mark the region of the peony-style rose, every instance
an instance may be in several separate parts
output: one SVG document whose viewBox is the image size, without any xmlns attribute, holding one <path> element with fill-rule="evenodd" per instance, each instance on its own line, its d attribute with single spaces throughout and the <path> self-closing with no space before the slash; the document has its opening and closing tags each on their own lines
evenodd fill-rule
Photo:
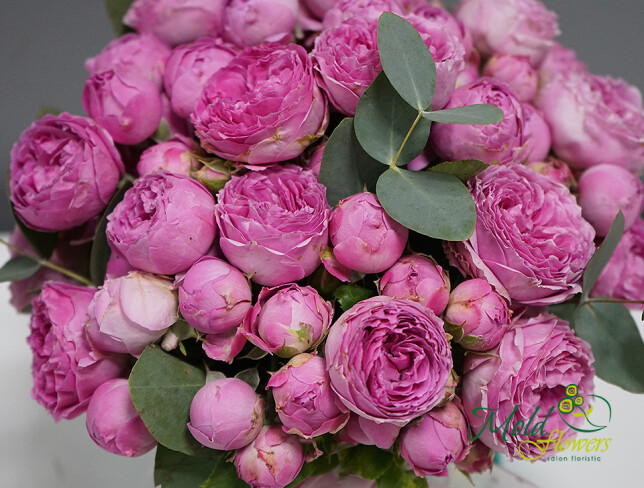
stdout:
<svg viewBox="0 0 644 488">
<path fill-rule="evenodd" d="M 345 427 L 338 433 L 338 440 L 342 442 L 346 442 L 351 444 L 374 445 L 382 449 L 390 449 L 396 440 L 400 431 L 400 427 L 396 425 L 388 423 L 378 423 L 363 417 L 354 413 L 350 417 Z"/>
<path fill-rule="evenodd" d="M 295 284 L 287 284 L 271 288 L 264 288 L 260 293 L 256 303 L 246 316 L 241 330 L 247 339 L 258 347 L 272 354 L 276 354 L 281 357 L 289 358 L 313 348 L 323 340 L 330 326 L 333 315 L 333 307 L 331 303 L 324 300 L 315 289 L 309 286 L 302 287 Z"/>
<path fill-rule="evenodd" d="M 554 43 L 554 38 L 560 34 L 555 13 L 546 9 L 544 5 L 538 0 L 461 0 L 454 13 L 457 19 L 463 22 L 471 33 L 475 47 L 482 55 L 505 54 L 527 56 L 533 66 L 538 66 Z"/>
<path fill-rule="evenodd" d="M 432 258 L 421 255 L 409 255 L 402 258 L 384 273 L 379 283 L 380 294 L 387 296 L 415 301 L 429 308 L 437 315 L 441 315 L 447 305 L 450 294 L 450 282 L 448 273 L 439 266 Z"/>
<path fill-rule="evenodd" d="M 632 171 L 638 171 L 644 168 L 644 110 L 642 104 L 642 95 L 638 89 L 622 80 L 592 75 L 581 71 L 566 71 L 549 77 L 540 88 L 535 104 L 541 110 L 552 131 L 553 147 L 556 154 L 575 168 L 582 169 L 599 164 L 610 164 L 623 167 Z"/>
<path fill-rule="evenodd" d="M 545 176 L 555 182 L 560 183 L 569 188 L 576 186 L 576 181 L 569 166 L 562 160 L 550 156 L 543 161 L 534 161 L 525 163 L 525 166 Z"/>
<path fill-rule="evenodd" d="M 539 77 L 546 81 L 551 76 L 565 72 L 571 72 L 588 73 L 587 66 L 582 62 L 578 60 L 576 52 L 563 46 L 556 41 L 540 65 L 539 68 Z"/>
<path fill-rule="evenodd" d="M 565 439 L 575 436 L 576 432 L 567 427 L 557 408 L 559 401 L 566 396 L 566 387 L 575 384 L 582 396 L 592 394 L 594 374 L 592 353 L 589 345 L 575 335 L 566 322 L 552 315 L 541 314 L 535 317 L 518 319 L 510 328 L 497 347 L 484 354 L 471 353 L 465 358 L 462 399 L 464 410 L 472 432 L 471 438 L 477 438 L 494 450 L 515 458 L 546 459 L 555 449 L 554 443 L 549 443 L 544 453 L 544 446 L 535 446 L 535 442 L 548 438 L 549 433 L 559 429 Z M 584 418 L 567 415 L 565 421 L 571 425 L 578 426 L 584 422 Z M 511 427 L 505 430 L 501 425 L 509 418 Z M 514 425 L 523 425 L 523 429 L 515 429 Z M 543 429 L 537 427 L 540 422 Z"/>
<path fill-rule="evenodd" d="M 165 170 L 171 173 L 190 176 L 192 170 L 200 166 L 199 162 L 193 153 L 193 149 L 180 140 L 169 140 L 154 145 L 144 150 L 137 164 L 137 172 L 142 176 L 160 170 Z"/>
<path fill-rule="evenodd" d="M 521 102 L 531 102 L 537 92 L 538 84 L 538 73 L 530 64 L 528 58 L 524 56 L 496 55 L 487 61 L 484 67 L 483 76 L 494 78 L 507 84 Z"/>
<path fill-rule="evenodd" d="M 87 410 L 86 427 L 90 436 L 98 446 L 112 453 L 129 457 L 141 456 L 156 447 L 157 442 L 149 432 L 136 410 L 131 399 L 127 379 L 117 378 L 103 383 L 93 394 Z"/>
<path fill-rule="evenodd" d="M 251 307 L 252 293 L 248 280 L 241 272 L 223 260 L 210 256 L 205 256 L 199 260 L 182 276 L 178 277 L 175 284 L 178 288 L 181 315 L 184 319 L 199 331 L 210 334 L 221 334 L 236 328 L 241 324 L 246 314 Z"/>
<path fill-rule="evenodd" d="M 524 114 L 525 126 L 524 124 L 525 143 L 524 147 L 525 151 L 523 158 L 525 163 L 544 160 L 550 152 L 552 140 L 550 129 L 543 117 L 542 113 L 527 102 L 522 105 Z"/>
<path fill-rule="evenodd" d="M 295 434 L 308 439 L 329 433 L 335 433 L 345 425 L 349 418 L 349 413 L 347 409 L 339 400 L 331 388 L 325 360 L 319 356 L 308 354 L 300 354 L 295 356 L 281 369 L 272 375 L 267 385 L 267 389 L 271 388 L 279 417 L 283 424 L 283 429 L 286 433 Z"/>
<path fill-rule="evenodd" d="M 211 76 L 233 59 L 236 51 L 234 47 L 218 39 L 208 38 L 201 38 L 192 43 L 179 46 L 173 50 L 172 54 L 168 57 L 164 74 L 164 81 L 165 91 L 170 99 L 172 110 L 181 117 L 189 117 L 204 87 Z"/>
<path fill-rule="evenodd" d="M 172 46 L 190 42 L 202 37 L 216 37 L 221 31 L 223 0 L 134 0 L 123 19 L 124 24 L 141 33 L 152 33 Z"/>
<path fill-rule="evenodd" d="M 493 104 L 503 111 L 503 120 L 497 124 L 484 125 L 434 124 L 430 137 L 432 148 L 441 159 L 452 161 L 471 158 L 480 159 L 488 163 L 496 161 L 503 163 L 511 163 L 522 162 L 525 156 L 524 145 L 526 141 L 524 111 L 520 102 L 506 85 L 490 78 L 481 78 L 471 84 L 455 89 L 445 109 L 475 104 Z"/>
<path fill-rule="evenodd" d="M 30 326 L 31 332 L 27 340 L 33 351 L 32 371 L 34 382 L 32 397 L 50 412 L 55 421 L 74 418 L 86 411 L 90 399 L 95 390 L 106 381 L 121 375 L 125 368 L 127 355 L 104 354 L 93 349 L 85 335 L 85 324 L 89 318 L 86 310 L 95 292 L 92 288 L 82 287 L 64 283 L 48 282 L 43 285 L 40 295 L 34 299 Z"/>
<path fill-rule="evenodd" d="M 404 16 L 406 12 L 402 4 L 397 0 L 339 0 L 334 7 L 328 10 L 323 19 L 323 24 L 324 30 L 335 27 L 350 18 L 357 17 L 363 18 L 368 21 L 377 21 L 383 12 L 391 12 L 397 15 Z"/>
<path fill-rule="evenodd" d="M 325 348 L 325 354 L 332 387 L 346 406 L 354 413 L 379 423 L 389 423 L 401 426 L 429 411 L 443 400 L 452 365 L 452 356 L 443 327 L 443 321 L 429 309 L 415 302 L 379 296 L 359 302 L 341 316 L 330 329 Z"/>
<path fill-rule="evenodd" d="M 503 297 L 528 305 L 544 305 L 560 303 L 581 291 L 581 278 L 587 264 L 594 252 L 594 229 L 581 217 L 581 210 L 567 188 L 521 165 L 505 166 L 496 165 L 487 169 L 468 183 L 476 205 L 477 219 L 475 232 L 468 241 L 444 243 L 450 262 L 468 276 L 486 279 Z"/>
<path fill-rule="evenodd" d="M 262 285 L 271 286 L 297 281 L 313 273 L 320 263 L 319 253 L 328 241 L 328 223 L 331 211 L 326 200 L 324 187 L 319 184 L 312 173 L 295 166 L 287 165 L 268 169 L 260 172 L 250 172 L 240 177 L 233 177 L 219 193 L 216 211 L 217 224 L 220 231 L 220 246 L 228 261 L 242 271 L 252 276 L 252 280 Z"/>
<path fill-rule="evenodd" d="M 291 40 L 298 16 L 298 0 L 228 0 L 223 10 L 223 36 L 229 41 L 242 48 L 256 45 L 266 42 L 276 42 L 284 40 Z"/>
<path fill-rule="evenodd" d="M 159 339 L 178 318 L 178 302 L 171 280 L 146 273 L 134 271 L 122 277 L 106 280 L 103 286 L 97 291 L 87 309 L 90 319 L 87 325 L 87 334 L 93 346 L 98 350 L 133 354 L 137 357 L 147 345 Z"/>
<path fill-rule="evenodd" d="M 468 437 L 468 425 L 462 410 L 461 403 L 457 397 L 444 406 L 433 410 L 421 417 L 420 421 L 412 423 L 403 429 L 400 436 L 401 455 L 412 467 L 416 476 L 448 476 L 447 466 L 451 463 L 464 460 L 470 448 Z"/>
<path fill-rule="evenodd" d="M 11 201 L 18 216 L 29 227 L 39 231 L 57 231 L 71 228 L 88 221 L 99 214 L 107 205 L 125 171 L 122 161 L 109 133 L 88 118 L 63 113 L 57 116 L 47 115 L 32 123 L 21 135 L 11 152 L 10 174 Z"/>
<path fill-rule="evenodd" d="M 207 150 L 227 159 L 257 165 L 273 163 L 290 159 L 299 156 L 307 146 L 323 135 L 328 123 L 328 109 L 325 97 L 315 82 L 311 60 L 303 47 L 291 44 L 266 43 L 244 49 L 225 67 L 217 71 L 207 83 L 191 117 L 202 146 Z"/>
<path fill-rule="evenodd" d="M 162 274 L 174 274 L 187 269 L 208 251 L 215 237 L 214 198 L 201 184 L 185 176 L 172 174 L 165 171 L 158 171 L 142 177 L 126 193 L 124 198 L 108 217 L 106 233 L 110 246 L 120 252 L 133 267 L 153 273 Z"/>
<path fill-rule="evenodd" d="M 153 35 L 145 33 L 143 34 L 129 33 L 112 41 L 97 55 L 85 61 L 85 69 L 91 75 L 110 70 L 116 70 L 121 76 L 143 78 L 153 82 L 158 88 L 162 88 L 164 67 L 166 60 L 170 54 L 171 50 L 165 43 Z"/>
</svg>

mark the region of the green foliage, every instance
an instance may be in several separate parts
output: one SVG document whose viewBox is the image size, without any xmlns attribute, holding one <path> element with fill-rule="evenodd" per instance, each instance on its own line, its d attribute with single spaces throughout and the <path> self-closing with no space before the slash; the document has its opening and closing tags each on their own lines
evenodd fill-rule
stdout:
<svg viewBox="0 0 644 488">
<path fill-rule="evenodd" d="M 17 215 L 12 204 L 11 203 L 11 208 L 16 224 L 31 247 L 39 256 L 45 259 L 49 259 L 53 253 L 56 246 L 58 237 L 57 233 L 41 232 L 31 229 L 24 224 Z"/>
<path fill-rule="evenodd" d="M 220 456 L 215 466 L 207 480 L 202 483 L 198 488 L 248 488 L 248 484 L 239 479 L 234 465 L 231 461 L 226 460 L 224 456 Z"/>
<path fill-rule="evenodd" d="M 156 451 L 154 473 L 154 484 L 163 488 L 197 488 L 207 481 L 223 456 L 212 451 L 214 457 L 199 457 L 191 456 L 166 448 L 162 445 L 158 445 Z"/>
<path fill-rule="evenodd" d="M 430 171 L 453 175 L 463 182 L 465 182 L 477 175 L 491 165 L 480 160 L 472 159 L 467 160 L 453 161 L 448 161 L 442 162 L 430 168 Z"/>
<path fill-rule="evenodd" d="M 373 293 L 368 289 L 355 284 L 346 284 L 340 286 L 335 290 L 333 295 L 338 300 L 343 311 L 345 311 L 349 309 L 357 303 L 373 296 Z"/>
<path fill-rule="evenodd" d="M 340 475 L 355 474 L 369 480 L 377 480 L 386 472 L 393 462 L 393 454 L 389 451 L 381 449 L 375 446 L 358 445 L 346 451 L 341 463 L 340 471 Z"/>
<path fill-rule="evenodd" d="M 120 36 L 132 30 L 123 24 L 123 18 L 125 14 L 134 0 L 105 0 L 105 6 L 108 17 L 115 33 Z"/>
<path fill-rule="evenodd" d="M 487 104 L 475 104 L 473 105 L 465 106 L 436 111 L 423 111 L 422 117 L 429 120 L 440 123 L 455 124 L 484 125 L 497 123 L 503 121 L 503 114 L 502 110 L 495 106 Z"/>
<path fill-rule="evenodd" d="M 0 270 L 0 282 L 7 282 L 23 280 L 32 276 L 40 269 L 40 265 L 37 261 L 25 256 L 19 256 L 12 258 L 4 264 Z"/>
</svg>

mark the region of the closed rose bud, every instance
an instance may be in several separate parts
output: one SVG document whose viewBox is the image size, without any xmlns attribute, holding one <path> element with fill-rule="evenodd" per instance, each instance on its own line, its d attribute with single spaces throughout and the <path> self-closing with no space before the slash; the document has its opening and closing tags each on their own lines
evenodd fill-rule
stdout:
<svg viewBox="0 0 644 488">
<path fill-rule="evenodd" d="M 530 102 L 536 94 L 538 85 L 538 73 L 530 64 L 529 60 L 526 56 L 496 55 L 489 59 L 484 68 L 483 72 L 483 76 L 492 77 L 507 84 L 521 102 Z"/>
<path fill-rule="evenodd" d="M 152 146 L 143 151 L 137 165 L 137 172 L 142 176 L 160 170 L 165 170 L 171 173 L 190 176 L 191 170 L 199 166 L 199 162 L 193 153 L 193 149 L 184 143 L 178 140 L 169 140 Z"/>
<path fill-rule="evenodd" d="M 246 339 L 239 329 L 234 329 L 218 334 L 208 334 L 203 338 L 202 347 L 207 356 L 214 360 L 227 362 L 231 364 L 236 356 L 240 353 L 246 343 Z"/>
<path fill-rule="evenodd" d="M 239 478 L 255 488 L 283 488 L 294 480 L 301 470 L 304 460 L 303 450 L 297 436 L 287 434 L 278 426 L 264 426 L 259 434 L 253 442 L 236 453 L 234 461 Z"/>
<path fill-rule="evenodd" d="M 97 291 L 88 307 L 89 321 L 87 325 L 87 334 L 95 348 L 101 350 L 139 355 L 147 345 L 158 340 L 177 319 L 178 301 L 170 280 L 146 273 L 134 271 L 125 276 L 106 280 L 103 286 Z"/>
<path fill-rule="evenodd" d="M 415 301 L 430 308 L 437 315 L 441 315 L 447 306 L 450 290 L 450 282 L 448 274 L 431 258 L 421 255 L 409 255 L 403 257 L 383 274 L 379 284 L 380 294 L 387 296 Z"/>
<path fill-rule="evenodd" d="M 491 471 L 494 463 L 494 451 L 477 439 L 473 444 L 467 456 L 462 461 L 454 463 L 456 467 L 463 472 L 472 474 L 477 473 L 482 473 L 485 471 Z"/>
<path fill-rule="evenodd" d="M 223 36 L 231 42 L 240 47 L 254 46 L 266 42 L 280 41 L 284 39 L 291 39 L 298 15 L 298 0 L 229 0 L 223 10 Z"/>
<path fill-rule="evenodd" d="M 182 276 L 178 278 L 176 283 L 178 287 L 180 310 L 183 317 L 188 323 L 201 332 L 217 334 L 223 333 L 236 328 L 240 325 L 251 306 L 252 295 L 250 285 L 247 278 L 238 270 L 226 262 L 215 257 L 205 256 L 199 260 Z"/>
<path fill-rule="evenodd" d="M 576 186 L 576 181 L 569 166 L 563 161 L 554 157 L 549 157 L 542 161 L 525 162 L 525 166 L 545 176 L 551 180 L 560 183 L 569 188 Z"/>
<path fill-rule="evenodd" d="M 400 435 L 401 455 L 412 467 L 416 476 L 448 476 L 447 467 L 450 463 L 462 461 L 469 451 L 468 426 L 459 401 L 456 399 L 441 408 L 433 410 L 421 417 L 419 421 L 404 428 Z"/>
<path fill-rule="evenodd" d="M 247 383 L 239 379 L 231 378 L 222 378 L 209 382 L 197 392 L 192 401 L 190 408 L 190 421 L 187 425 L 190 432 L 199 443 L 210 448 L 220 450 L 234 450 L 246 446 L 254 440 L 262 428 L 264 417 L 264 402 Z"/>
<path fill-rule="evenodd" d="M 489 283 L 483 279 L 471 279 L 456 286 L 450 295 L 445 316 L 446 321 L 453 325 L 448 330 L 461 345 L 468 349 L 476 351 L 482 351 L 490 349 L 498 344 L 509 326 L 511 314 L 506 300 L 493 290 Z"/>
<path fill-rule="evenodd" d="M 331 388 L 325 360 L 319 356 L 308 354 L 299 354 L 291 359 L 288 363 L 272 376 L 267 385 L 267 389 L 271 388 L 279 417 L 283 424 L 283 429 L 286 433 L 295 434 L 308 439 L 329 433 L 335 433 L 345 425 L 349 418 L 349 411 L 337 397 Z"/>
<path fill-rule="evenodd" d="M 358 193 L 342 200 L 332 213 L 329 225 L 329 232 L 335 257 L 339 263 L 348 268 L 365 273 L 376 273 L 384 271 L 393 265 L 403 253 L 407 242 L 408 234 L 408 229 L 391 218 L 381 206 L 375 194 L 371 193 Z"/>
<path fill-rule="evenodd" d="M 132 457 L 140 456 L 148 452 L 156 446 L 157 442 L 149 432 L 136 410 L 131 399 L 127 379 L 118 378 L 103 383 L 93 394 L 87 411 L 86 426 L 90 436 L 98 446 L 109 452 L 123 456 Z"/>
<path fill-rule="evenodd" d="M 219 192 L 231 178 L 229 171 L 223 167 L 217 168 L 203 165 L 199 170 L 190 172 L 190 176 L 204 185 L 214 194 Z"/>
<path fill-rule="evenodd" d="M 333 315 L 333 308 L 330 302 L 323 300 L 316 290 L 308 286 L 302 287 L 295 284 L 287 284 L 272 288 L 265 288 L 260 292 L 257 302 L 245 318 L 242 331 L 249 341 L 269 353 L 288 358 L 313 348 L 323 340 L 331 323 Z"/>
<path fill-rule="evenodd" d="M 586 170 L 579 179 L 578 190 L 578 200 L 582 210 L 582 215 L 595 229 L 598 237 L 606 236 L 614 219 L 620 210 L 625 217 L 624 230 L 628 230 L 640 215 L 644 204 L 644 185 L 638 177 L 623 168 L 611 165 L 601 164 Z"/>
<path fill-rule="evenodd" d="M 550 77 L 556 74 L 566 72 L 573 72 L 583 73 L 588 72 L 586 65 L 577 59 L 577 53 L 573 50 L 565 47 L 556 41 L 548 52 L 542 63 L 539 65 L 539 76 L 545 80 Z"/>
<path fill-rule="evenodd" d="M 542 113 L 528 103 L 522 104 L 525 123 L 524 129 L 525 141 L 525 153 L 523 157 L 525 162 L 542 161 L 547 157 L 551 149 L 552 139 L 550 129 L 543 117 Z"/>
<path fill-rule="evenodd" d="M 344 428 L 338 433 L 338 440 L 342 442 L 346 442 L 354 445 L 358 444 L 365 445 L 374 445 L 381 449 L 388 449 L 392 447 L 400 432 L 400 426 L 388 423 L 378 423 L 356 414 L 351 414 L 349 420 Z"/>
</svg>

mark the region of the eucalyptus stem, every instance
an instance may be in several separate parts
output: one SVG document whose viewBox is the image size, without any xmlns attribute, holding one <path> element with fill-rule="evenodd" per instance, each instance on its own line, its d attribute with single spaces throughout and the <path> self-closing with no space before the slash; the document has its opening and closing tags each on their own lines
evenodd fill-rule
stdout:
<svg viewBox="0 0 644 488">
<path fill-rule="evenodd" d="M 0 243 L 6 246 L 10 249 L 36 262 L 40 265 L 56 271 L 85 285 L 91 287 L 95 287 L 93 283 L 87 278 L 83 276 L 53 263 L 48 260 L 41 258 L 15 246 L 0 238 Z"/>
<path fill-rule="evenodd" d="M 644 305 L 644 300 L 616 299 L 618 298 L 589 298 L 584 301 L 584 303 L 590 303 L 594 302 L 601 303 L 618 303 L 633 304 L 637 304 Z"/>
<path fill-rule="evenodd" d="M 422 117 L 423 110 L 419 110 L 416 118 L 402 142 L 400 147 L 394 159 L 390 165 L 391 168 L 395 168 L 398 160 L 402 152 L 402 151 L 411 135 L 416 126 Z"/>
</svg>

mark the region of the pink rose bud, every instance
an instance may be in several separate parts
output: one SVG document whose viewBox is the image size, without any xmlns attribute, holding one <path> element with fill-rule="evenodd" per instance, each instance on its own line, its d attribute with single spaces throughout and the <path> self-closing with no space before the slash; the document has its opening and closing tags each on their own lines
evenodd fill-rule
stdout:
<svg viewBox="0 0 644 488">
<path fill-rule="evenodd" d="M 412 467 L 416 476 L 448 476 L 447 467 L 450 463 L 463 461 L 469 450 L 468 425 L 463 413 L 460 402 L 457 396 L 453 401 L 438 409 L 433 410 L 421 417 L 420 421 L 409 425 L 402 430 L 400 437 L 400 454 Z"/>
<path fill-rule="evenodd" d="M 165 170 L 171 173 L 190 176 L 192 168 L 197 168 L 201 165 L 193 153 L 193 149 L 179 140 L 169 140 L 152 146 L 144 150 L 137 165 L 137 172 L 142 176 L 160 170 Z"/>
<path fill-rule="evenodd" d="M 399 435 L 400 427 L 394 424 L 386 423 L 378 423 L 356 414 L 351 414 L 348 422 L 344 428 L 338 433 L 338 440 L 342 442 L 346 442 L 351 444 L 374 445 L 381 449 L 390 449 Z"/>
<path fill-rule="evenodd" d="M 491 163 L 497 161 L 504 164 L 522 162 L 525 157 L 524 145 L 528 136 L 524 132 L 524 111 L 519 101 L 506 85 L 490 78 L 480 78 L 474 83 L 457 88 L 452 95 L 445 109 L 475 104 L 493 104 L 503 111 L 504 119 L 498 123 L 489 125 L 433 124 L 430 139 L 432 148 L 441 159 L 451 161 L 475 158 Z"/>
<path fill-rule="evenodd" d="M 567 72 L 587 73 L 587 68 L 585 64 L 577 59 L 577 55 L 575 51 L 567 48 L 556 42 L 555 42 L 540 65 L 539 68 L 539 76 L 546 80 L 550 77 L 557 74 Z"/>
<path fill-rule="evenodd" d="M 240 47 L 254 46 L 266 42 L 273 42 L 291 39 L 298 15 L 298 0 L 229 0 L 223 10 L 223 36 L 231 42 Z"/>
<path fill-rule="evenodd" d="M 132 145 L 142 142 L 155 132 L 161 119 L 161 102 L 158 89 L 152 82 L 142 78 L 125 77 L 112 70 L 108 70 L 90 76 L 86 81 L 82 99 L 83 107 L 87 114 L 108 131 L 115 141 L 121 144 Z"/>
<path fill-rule="evenodd" d="M 328 273 L 332 276 L 343 282 L 355 282 L 364 278 L 365 274 L 352 270 L 341 264 L 338 261 L 335 257 L 332 249 L 328 247 L 324 247 L 320 254 L 323 266 Z"/>
<path fill-rule="evenodd" d="M 114 70 L 125 77 L 143 78 L 151 81 L 160 89 L 162 88 L 164 65 L 171 51 L 168 45 L 153 35 L 145 33 L 143 34 L 129 33 L 112 41 L 96 56 L 85 61 L 85 69 L 91 75 L 110 70 Z"/>
<path fill-rule="evenodd" d="M 505 83 L 511 88 L 518 99 L 522 102 L 530 102 L 536 94 L 538 86 L 538 75 L 536 70 L 530 65 L 529 58 L 525 56 L 514 56 L 513 55 L 496 55 L 490 58 L 484 67 L 483 76 L 495 78 L 500 81 Z"/>
<path fill-rule="evenodd" d="M 189 117 L 193 110 L 196 102 L 209 78 L 220 69 L 228 64 L 234 57 L 236 49 L 218 39 L 210 38 L 201 38 L 192 43 L 179 46 L 173 50 L 167 61 L 164 74 L 164 81 L 165 91 L 170 99 L 173 112 L 182 117 Z"/>
<path fill-rule="evenodd" d="M 421 171 L 427 168 L 430 164 L 430 163 L 427 157 L 423 152 L 407 164 L 406 169 L 413 171 Z"/>
<path fill-rule="evenodd" d="M 90 436 L 98 446 L 111 453 L 129 457 L 141 456 L 156 447 L 157 442 L 149 432 L 136 410 L 131 399 L 127 379 L 111 379 L 102 384 L 94 393 L 89 403 L 86 420 L 86 426 Z"/>
<path fill-rule="evenodd" d="M 391 218 L 381 206 L 375 194 L 366 192 L 353 195 L 341 201 L 331 215 L 329 226 L 329 233 L 333 248 L 333 253 L 340 264 L 354 270 L 365 273 L 379 273 L 391 267 L 400 257 L 404 251 L 409 233 L 408 229 Z"/>
<path fill-rule="evenodd" d="M 450 291 L 450 282 L 448 273 L 444 270 L 431 258 L 421 255 L 409 255 L 403 257 L 395 264 L 385 272 L 379 284 L 380 294 L 391 297 L 415 301 L 429 308 L 437 315 L 441 315 L 448 303 Z"/>
<path fill-rule="evenodd" d="M 224 169 L 216 169 L 206 166 L 202 166 L 199 170 L 191 172 L 191 177 L 203 184 L 205 186 L 214 194 L 218 193 L 225 185 L 229 181 L 231 177 L 228 171 Z"/>
<path fill-rule="evenodd" d="M 553 157 L 549 157 L 542 161 L 525 162 L 525 166 L 545 176 L 555 182 L 560 183 L 569 188 L 576 186 L 576 181 L 569 166 L 562 160 Z"/>
<path fill-rule="evenodd" d="M 554 43 L 554 38 L 560 34 L 557 22 L 557 14 L 548 10 L 539 0 L 461 0 L 454 13 L 457 19 L 461 20 L 471 33 L 475 47 L 485 56 L 490 56 L 494 54 L 506 54 L 520 56 L 527 56 L 533 66 L 538 66 Z"/>
<path fill-rule="evenodd" d="M 142 176 L 126 193 L 124 198 L 108 217 L 106 233 L 110 246 L 120 252 L 133 267 L 153 273 L 162 274 L 174 274 L 187 269 L 208 251 L 215 237 L 214 198 L 201 184 L 187 177 L 162 171 Z"/>
<path fill-rule="evenodd" d="M 462 346 L 468 349 L 476 351 L 485 351 L 497 345 L 510 325 L 511 312 L 505 299 L 495 292 L 487 281 L 482 279 L 471 279 L 460 284 L 450 293 L 449 302 L 445 315 L 445 320 L 456 327 L 449 331 Z"/>
<path fill-rule="evenodd" d="M 491 471 L 494 463 L 494 451 L 481 442 L 477 440 L 472 444 L 470 451 L 462 461 L 455 463 L 456 468 L 466 473 L 472 474 L 477 473 L 482 473 L 486 471 Z"/>
<path fill-rule="evenodd" d="M 623 213 L 625 219 L 624 230 L 628 230 L 639 217 L 644 206 L 644 183 L 636 176 L 623 168 L 605 164 L 600 164 L 585 171 L 579 179 L 578 190 L 578 200 L 581 207 L 583 216 L 595 229 L 598 237 L 603 237 L 607 235 L 612 223 L 619 211 Z"/>
<path fill-rule="evenodd" d="M 294 284 L 287 284 L 272 288 L 265 288 L 260 292 L 257 302 L 245 318 L 242 331 L 248 340 L 260 348 L 272 354 L 276 354 L 281 357 L 289 358 L 313 348 L 323 340 L 331 323 L 333 315 L 333 308 L 331 303 L 322 299 L 315 289 L 308 286 L 304 287 Z"/>
<path fill-rule="evenodd" d="M 300 3 L 304 5 L 315 18 L 322 20 L 327 12 L 337 4 L 339 3 L 339 0 L 300 0 Z"/>
<path fill-rule="evenodd" d="M 33 352 L 32 371 L 34 382 L 32 397 L 50 412 L 55 421 L 74 418 L 86 411 L 90 399 L 95 390 L 107 380 L 120 376 L 125 369 L 127 356 L 102 353 L 93 349 L 86 336 L 85 325 L 89 318 L 86 311 L 95 292 L 93 288 L 82 287 L 59 282 L 48 282 L 43 285 L 40 295 L 34 299 L 30 327 L 31 333 L 27 340 Z"/>
<path fill-rule="evenodd" d="M 124 165 L 109 133 L 88 118 L 63 113 L 57 116 L 46 115 L 33 123 L 23 132 L 11 151 L 10 174 L 10 197 L 17 215 L 28 227 L 45 232 L 69 229 L 84 223 L 97 216 L 107 205 L 124 173 Z"/>
<path fill-rule="evenodd" d="M 473 53 L 473 47 L 471 35 L 462 22 L 456 19 L 446 8 L 444 4 L 439 0 L 428 1 L 424 0 L 405 0 L 401 2 L 406 10 L 416 15 L 432 21 L 443 26 L 445 30 L 458 37 L 465 50 L 465 55 L 468 59 Z"/>
<path fill-rule="evenodd" d="M 152 33 L 172 46 L 190 42 L 202 37 L 216 37 L 221 28 L 222 11 L 224 0 L 134 0 L 123 19 L 124 24 L 141 33 Z"/>
<path fill-rule="evenodd" d="M 325 360 L 319 356 L 308 354 L 299 354 L 293 358 L 276 373 L 271 376 L 266 389 L 271 388 L 279 417 L 283 424 L 283 430 L 289 434 L 295 434 L 308 439 L 329 433 L 336 433 L 345 425 L 349 418 L 349 413 L 347 409 L 337 397 L 331 388 Z"/>
<path fill-rule="evenodd" d="M 302 447 L 297 436 L 287 434 L 278 426 L 264 426 L 259 434 L 253 442 L 236 453 L 234 462 L 237 469 L 238 477 L 250 485 L 259 488 L 283 488 L 295 479 L 303 466 L 304 458 Z"/>
<path fill-rule="evenodd" d="M 183 318 L 196 329 L 207 334 L 220 334 L 237 328 L 242 322 L 246 314 L 251 307 L 252 293 L 248 279 L 238 270 L 226 262 L 215 257 L 205 256 L 196 262 L 185 274 L 177 279 L 180 308 Z"/>
<path fill-rule="evenodd" d="M 319 178 L 319 175 L 324 149 L 326 145 L 326 142 L 322 142 L 318 147 L 314 149 L 307 162 L 305 159 L 305 167 L 314 174 L 316 178 Z"/>
<path fill-rule="evenodd" d="M 530 104 L 524 102 L 523 108 L 525 124 L 524 129 L 524 133 L 526 138 L 525 147 L 525 155 L 524 153 L 525 162 L 542 161 L 547 157 L 550 152 L 552 140 L 549 126 L 543 118 L 543 114 Z"/>
<path fill-rule="evenodd" d="M 323 19 L 323 26 L 325 30 L 339 25 L 343 22 L 350 18 L 360 17 L 370 22 L 377 21 L 383 12 L 391 12 L 399 16 L 404 16 L 406 12 L 402 4 L 397 0 L 339 0 L 334 7 L 328 10 Z"/>
<path fill-rule="evenodd" d="M 161 338 L 168 328 L 176 322 L 178 317 L 178 301 L 171 281 L 151 274 L 134 271 L 122 277 L 106 280 L 103 286 L 97 291 L 88 307 L 90 320 L 87 326 L 87 334 L 94 347 L 100 350 L 127 353 L 138 356 L 147 345 Z"/>
<path fill-rule="evenodd" d="M 319 184 L 312 173 L 294 165 L 286 165 L 248 173 L 240 177 L 233 177 L 218 194 L 216 213 L 217 224 L 220 231 L 220 246 L 228 261 L 246 274 L 256 283 L 271 286 L 297 281 L 312 274 L 320 263 L 319 252 L 328 242 L 328 223 L 331 210 L 326 200 L 325 187 Z"/>
<path fill-rule="evenodd" d="M 207 334 L 203 340 L 202 347 L 207 356 L 214 360 L 227 362 L 231 364 L 233 360 L 242 350 L 246 343 L 246 339 L 239 329 L 234 329 L 218 334 Z"/>
<path fill-rule="evenodd" d="M 134 271 L 136 270 L 132 267 L 121 253 L 114 249 L 111 249 L 109 258 L 107 263 L 106 272 L 105 278 L 116 278 L 121 277 L 127 275 L 130 271 Z"/>
<path fill-rule="evenodd" d="M 234 450 L 246 446 L 255 439 L 262 428 L 264 417 L 264 400 L 257 395 L 251 386 L 239 379 L 231 378 L 214 379 L 209 382 L 197 392 L 192 401 L 190 409 L 190 421 L 187 425 L 190 432 L 198 442 L 207 447 L 219 450 Z"/>
<path fill-rule="evenodd" d="M 191 118 L 203 148 L 225 159 L 257 165 L 269 164 L 294 158 L 300 155 L 307 146 L 323 135 L 328 123 L 328 107 L 324 96 L 314 80 L 312 62 L 303 46 L 266 43 L 244 49 L 225 67 L 217 71 L 209 80 L 196 104 Z"/>
</svg>

